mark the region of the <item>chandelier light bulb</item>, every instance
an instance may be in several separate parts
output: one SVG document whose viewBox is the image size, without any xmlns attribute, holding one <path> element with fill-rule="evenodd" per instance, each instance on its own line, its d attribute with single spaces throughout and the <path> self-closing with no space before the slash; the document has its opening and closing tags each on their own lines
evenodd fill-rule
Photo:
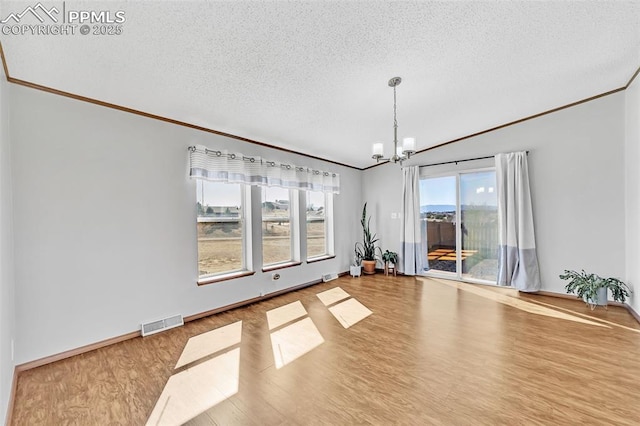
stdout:
<svg viewBox="0 0 640 426">
<path fill-rule="evenodd" d="M 415 138 L 411 137 L 408 137 L 403 139 L 403 151 L 406 152 L 414 153 L 416 149 Z"/>
<path fill-rule="evenodd" d="M 373 157 L 378 156 L 382 157 L 383 155 L 383 143 L 374 143 L 373 148 Z"/>
</svg>

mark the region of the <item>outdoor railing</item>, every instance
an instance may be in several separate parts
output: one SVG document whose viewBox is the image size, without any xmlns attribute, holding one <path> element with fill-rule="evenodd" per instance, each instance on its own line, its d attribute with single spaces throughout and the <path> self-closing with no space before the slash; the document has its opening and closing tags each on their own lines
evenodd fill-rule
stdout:
<svg viewBox="0 0 640 426">
<path fill-rule="evenodd" d="M 491 222 L 482 224 L 471 224 L 467 223 L 463 228 L 461 239 L 463 250 L 475 250 L 483 257 L 494 257 L 496 253 L 498 245 L 498 232 L 497 223 Z M 447 248 L 454 249 L 456 246 L 456 228 L 455 223 L 449 222 L 444 222 L 428 221 L 422 218 L 423 224 L 423 229 L 426 225 L 427 235 L 427 242 L 429 249 Z"/>
</svg>

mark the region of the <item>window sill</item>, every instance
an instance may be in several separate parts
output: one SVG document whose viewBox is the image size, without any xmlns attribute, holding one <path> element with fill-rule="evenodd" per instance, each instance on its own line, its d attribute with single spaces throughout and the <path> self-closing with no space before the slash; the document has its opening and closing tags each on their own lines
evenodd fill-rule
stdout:
<svg viewBox="0 0 640 426">
<path fill-rule="evenodd" d="M 198 286 L 210 284 L 234 279 L 254 275 L 256 271 L 240 271 L 236 272 L 214 276 L 208 277 L 201 278 L 203 279 L 198 279 L 197 284 Z"/>
<path fill-rule="evenodd" d="M 323 256 L 316 257 L 308 259 L 307 259 L 306 263 L 308 264 L 326 260 L 331 259 L 333 259 L 337 256 L 333 255 L 325 255 Z"/>
<path fill-rule="evenodd" d="M 281 269 L 298 266 L 302 263 L 298 261 L 292 261 L 288 262 L 282 263 L 266 266 L 262 268 L 262 272 L 268 272 Z"/>
</svg>

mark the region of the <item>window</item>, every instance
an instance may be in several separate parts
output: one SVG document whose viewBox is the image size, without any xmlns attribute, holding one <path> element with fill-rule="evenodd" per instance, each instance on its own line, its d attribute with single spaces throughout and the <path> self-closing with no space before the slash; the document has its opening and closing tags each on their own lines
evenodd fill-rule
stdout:
<svg viewBox="0 0 640 426">
<path fill-rule="evenodd" d="M 322 192 L 308 191 L 306 195 L 306 219 L 307 241 L 307 259 L 312 260 L 333 255 L 332 209 L 332 194 L 326 194 Z"/>
<path fill-rule="evenodd" d="M 420 180 L 420 192 L 421 218 L 423 222 L 422 231 L 426 232 L 428 268 L 431 270 L 456 273 L 456 259 L 457 237 L 456 218 L 457 208 L 456 204 L 457 194 L 457 183 L 456 176 L 425 178 Z"/>
<path fill-rule="evenodd" d="M 226 274 L 243 272 L 250 269 L 250 238 L 249 221 L 246 216 L 248 212 L 245 207 L 250 205 L 245 198 L 249 196 L 249 192 L 243 184 L 230 184 L 197 180 L 197 225 L 199 282 Z"/>
<path fill-rule="evenodd" d="M 498 264 L 498 213 L 497 205 L 498 201 L 496 187 L 496 175 L 495 170 L 469 173 L 461 173 L 459 177 L 461 215 L 460 228 L 461 264 L 463 277 L 478 280 L 496 282 L 497 278 Z"/>
<path fill-rule="evenodd" d="M 198 145 L 189 147 L 189 176 L 197 181 L 197 207 L 199 284 L 223 280 L 253 274 L 253 261 L 259 257 L 256 237 L 262 236 L 262 272 L 301 264 L 302 213 L 304 206 L 299 202 L 304 193 L 301 188 L 328 192 L 321 207 L 319 200 L 313 210 L 324 229 L 324 234 L 320 231 L 313 235 L 317 240 L 318 247 L 311 250 L 315 260 L 321 260 L 333 255 L 332 193 L 339 193 L 341 177 L 337 173 L 277 162 L 226 150 L 217 150 Z M 252 233 L 251 224 L 256 227 L 261 226 L 260 232 Z M 257 208 L 261 208 L 260 224 L 254 214 L 258 214 Z"/>
<path fill-rule="evenodd" d="M 496 177 L 494 169 L 486 169 L 436 177 L 422 178 L 420 182 L 421 215 L 423 222 L 422 232 L 426 232 L 428 270 L 451 274 L 461 278 L 486 282 L 495 282 L 497 277 L 498 231 Z"/>
<path fill-rule="evenodd" d="M 299 260 L 295 220 L 298 208 L 297 197 L 297 191 L 276 187 L 262 187 L 262 240 L 263 266 L 271 266 Z"/>
</svg>

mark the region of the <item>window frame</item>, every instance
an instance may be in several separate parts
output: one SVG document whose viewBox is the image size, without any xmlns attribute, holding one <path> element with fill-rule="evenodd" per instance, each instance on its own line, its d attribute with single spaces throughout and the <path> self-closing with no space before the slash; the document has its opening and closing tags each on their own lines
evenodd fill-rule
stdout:
<svg viewBox="0 0 640 426">
<path fill-rule="evenodd" d="M 300 265 L 300 234 L 299 230 L 300 218 L 299 220 L 300 213 L 299 190 L 294 189 L 280 188 L 288 190 L 289 202 L 289 236 L 290 250 L 289 259 L 268 263 L 264 263 L 264 252 L 265 248 L 264 241 L 264 232 L 261 233 L 262 271 L 266 272 Z M 261 231 L 263 228 L 263 203 L 265 203 L 263 192 L 273 187 L 266 186 L 261 188 L 260 207 L 261 216 L 260 220 L 261 226 Z"/>
<path fill-rule="evenodd" d="M 468 168 L 460 167 L 453 170 L 440 170 L 436 172 L 430 173 L 425 168 L 420 170 L 419 176 L 419 180 L 432 178 L 449 177 L 455 177 L 456 197 L 456 222 L 455 226 L 456 234 L 456 272 L 448 272 L 431 269 L 422 271 L 421 275 L 429 277 L 450 279 L 453 280 L 486 285 L 497 285 L 496 282 L 482 279 L 473 278 L 462 273 L 462 262 L 459 253 L 462 249 L 461 210 L 461 202 L 460 185 L 461 175 L 482 172 L 496 171 L 495 165 L 488 163 L 486 166 L 480 165 Z"/>
<path fill-rule="evenodd" d="M 311 191 L 307 190 L 305 193 L 305 237 L 306 235 L 305 247 L 307 248 L 306 259 L 307 264 L 329 259 L 335 258 L 334 221 L 334 194 L 325 192 L 323 193 L 324 197 L 324 231 L 325 249 L 323 254 L 311 256 L 308 255 L 308 243 L 309 239 L 308 234 L 308 224 L 306 214 L 308 206 L 309 194 L 311 192 L 321 192 L 319 191 Z"/>
<path fill-rule="evenodd" d="M 210 181 L 200 179 L 201 185 L 212 184 L 231 184 L 239 186 L 241 203 L 239 220 L 241 225 L 241 246 L 242 250 L 241 259 L 242 264 L 240 268 L 227 271 L 216 272 L 209 274 L 200 275 L 198 265 L 200 258 L 198 239 L 196 237 L 197 262 L 196 260 L 197 280 L 197 285 L 205 285 L 237 278 L 254 275 L 255 271 L 253 269 L 252 230 L 251 209 L 252 203 L 250 186 L 242 183 L 230 183 Z M 199 222 L 199 216 L 196 208 L 196 226 Z M 197 190 L 198 186 L 196 183 L 196 205 L 198 201 L 198 197 Z"/>
</svg>

